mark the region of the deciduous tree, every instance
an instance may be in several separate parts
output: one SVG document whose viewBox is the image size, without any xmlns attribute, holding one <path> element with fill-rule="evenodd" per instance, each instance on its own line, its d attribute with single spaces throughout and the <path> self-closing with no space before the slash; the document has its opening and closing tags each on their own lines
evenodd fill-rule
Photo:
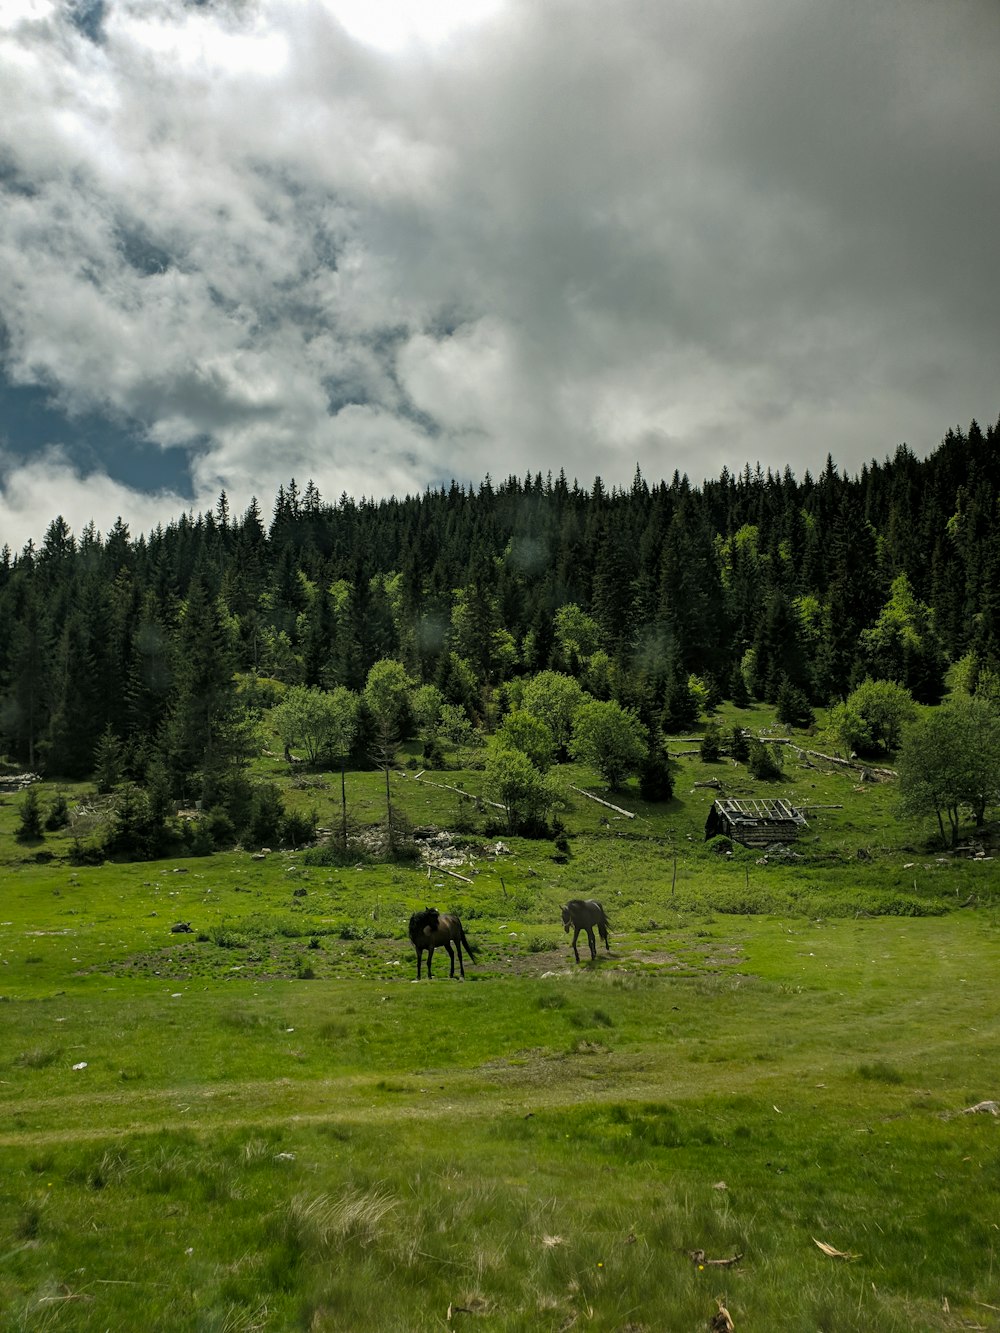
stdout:
<svg viewBox="0 0 1000 1333">
<path fill-rule="evenodd" d="M 986 807 L 1000 799 L 1000 713 L 985 700 L 961 694 L 912 725 L 906 732 L 897 758 L 901 809 L 907 814 L 936 816 L 943 843 L 958 844 L 962 808 L 970 810 L 977 826 L 984 824 Z"/>
<path fill-rule="evenodd" d="M 890 752 L 898 746 L 903 730 L 914 719 L 916 710 L 910 691 L 898 682 L 866 679 L 840 704 L 831 711 L 830 726 L 848 751 L 864 755 Z"/>
<path fill-rule="evenodd" d="M 521 751 L 497 742 L 495 738 L 490 743 L 482 788 L 487 798 L 498 803 L 504 809 L 507 831 L 512 834 L 543 822 L 558 798 L 555 788 Z"/>
<path fill-rule="evenodd" d="M 575 714 L 570 749 L 573 756 L 595 768 L 613 790 L 620 789 L 627 777 L 636 772 L 646 758 L 648 746 L 648 732 L 634 712 L 613 701 L 594 701 L 580 704 Z"/>
</svg>

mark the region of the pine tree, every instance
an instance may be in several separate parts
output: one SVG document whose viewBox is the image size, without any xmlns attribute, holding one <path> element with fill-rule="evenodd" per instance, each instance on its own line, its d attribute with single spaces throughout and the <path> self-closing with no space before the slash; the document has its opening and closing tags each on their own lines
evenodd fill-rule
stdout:
<svg viewBox="0 0 1000 1333">
<path fill-rule="evenodd" d="M 28 787 L 19 804 L 18 811 L 18 823 L 15 834 L 16 839 L 22 842 L 37 841 L 44 837 L 43 817 L 38 789 L 33 785 Z"/>
<path fill-rule="evenodd" d="M 15 616 L 8 654 L 7 688 L 2 707 L 3 730 L 12 740 L 32 771 L 37 768 L 40 741 L 48 722 L 48 710 L 46 700 L 51 658 L 51 629 L 40 603 L 29 583 L 24 583 L 22 594 L 15 605 Z"/>
<path fill-rule="evenodd" d="M 228 759 L 221 744 L 224 723 L 236 705 L 229 646 L 216 605 L 208 595 L 202 581 L 196 578 L 191 585 L 178 629 L 174 648 L 173 683 L 166 726 L 166 752 L 175 781 L 184 785 L 197 772 L 218 772 Z"/>
<path fill-rule="evenodd" d="M 94 774 L 98 792 L 104 794 L 112 792 L 123 778 L 123 746 L 109 724 L 102 733 L 96 745 L 93 756 Z"/>
</svg>

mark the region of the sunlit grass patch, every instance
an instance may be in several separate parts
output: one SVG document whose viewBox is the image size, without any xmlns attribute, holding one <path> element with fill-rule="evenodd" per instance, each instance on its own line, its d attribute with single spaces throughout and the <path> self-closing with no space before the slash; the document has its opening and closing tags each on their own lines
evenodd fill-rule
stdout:
<svg viewBox="0 0 1000 1333">
<path fill-rule="evenodd" d="M 23 1051 L 14 1058 L 13 1064 L 24 1069 L 45 1069 L 57 1063 L 63 1058 L 61 1048 L 47 1048 L 36 1047 Z"/>
<path fill-rule="evenodd" d="M 859 1076 L 863 1079 L 894 1085 L 902 1084 L 905 1080 L 903 1074 L 891 1064 L 883 1060 L 878 1060 L 873 1062 L 860 1064 L 857 1071 Z"/>
</svg>

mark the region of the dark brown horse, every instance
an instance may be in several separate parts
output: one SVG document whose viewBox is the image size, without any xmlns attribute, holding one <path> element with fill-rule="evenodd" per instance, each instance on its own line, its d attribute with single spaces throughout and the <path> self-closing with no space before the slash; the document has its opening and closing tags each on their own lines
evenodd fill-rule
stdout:
<svg viewBox="0 0 1000 1333">
<path fill-rule="evenodd" d="M 581 900 L 575 899 L 570 901 L 562 909 L 562 919 L 566 933 L 573 927 L 574 933 L 572 943 L 576 961 L 580 961 L 577 946 L 577 941 L 581 930 L 585 930 L 588 938 L 592 960 L 597 957 L 594 935 L 595 925 L 607 950 L 611 952 L 608 937 L 608 922 L 602 905 L 597 900 Z"/>
<path fill-rule="evenodd" d="M 434 949 L 442 945 L 447 951 L 450 961 L 450 977 L 455 976 L 455 957 L 452 944 L 457 950 L 461 979 L 465 978 L 462 954 L 463 945 L 471 960 L 475 962 L 475 953 L 465 934 L 461 921 L 457 915 L 439 913 L 436 909 L 428 908 L 412 915 L 409 922 L 409 936 L 417 954 L 417 981 L 421 976 L 422 952 L 427 951 L 427 971 L 428 979 L 432 978 L 431 966 Z"/>
</svg>

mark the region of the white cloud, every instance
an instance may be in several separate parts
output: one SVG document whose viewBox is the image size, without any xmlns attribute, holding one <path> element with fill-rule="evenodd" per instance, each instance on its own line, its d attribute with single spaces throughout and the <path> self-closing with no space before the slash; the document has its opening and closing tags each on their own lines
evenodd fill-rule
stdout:
<svg viewBox="0 0 1000 1333">
<path fill-rule="evenodd" d="M 327 0 L 327 6 L 349 33 L 360 41 L 387 52 L 396 53 L 412 45 L 430 47 L 439 46 L 493 15 L 500 5 L 500 0 Z"/>
<path fill-rule="evenodd" d="M 62 448 L 52 446 L 26 464 L 0 455 L 0 471 L 4 479 L 0 493 L 0 544 L 7 544 L 15 554 L 30 540 L 39 545 L 49 522 L 57 516 L 63 516 L 77 537 L 88 522 L 93 521 L 99 532 L 107 533 L 120 516 L 127 522 L 133 537 L 151 530 L 159 523 L 167 524 L 189 508 L 188 504 L 178 495 L 165 491 L 150 494 L 119 484 L 99 472 L 84 477 Z"/>
<path fill-rule="evenodd" d="M 889 3 L 842 19 L 803 0 L 764 0 L 752 10 L 624 0 L 612 13 L 594 0 L 482 0 L 477 4 L 351 6 L 354 0 L 260 0 L 193 7 L 178 0 L 106 0 L 98 42 L 74 25 L 71 6 L 19 0 L 0 17 L 0 295 L 8 379 L 46 387 L 69 411 L 106 412 L 150 443 L 189 448 L 195 493 L 269 497 L 280 480 L 313 476 L 327 494 L 417 489 L 445 478 L 565 468 L 572 475 L 627 483 L 637 462 L 650 477 L 685 467 L 697 477 L 746 461 L 817 468 L 828 453 L 852 467 L 905 439 L 925 450 L 953 423 L 996 416 L 995 356 L 1000 330 L 993 280 L 1000 171 L 1000 98 L 990 71 L 1000 43 L 1000 11 L 990 2 Z M 23 498 L 32 471 L 7 473 L 8 514 L 28 515 Z M 59 476 L 77 464 L 69 426 Z M 76 481 L 85 499 L 112 484 Z M 41 489 L 36 528 L 52 517 Z"/>
</svg>

